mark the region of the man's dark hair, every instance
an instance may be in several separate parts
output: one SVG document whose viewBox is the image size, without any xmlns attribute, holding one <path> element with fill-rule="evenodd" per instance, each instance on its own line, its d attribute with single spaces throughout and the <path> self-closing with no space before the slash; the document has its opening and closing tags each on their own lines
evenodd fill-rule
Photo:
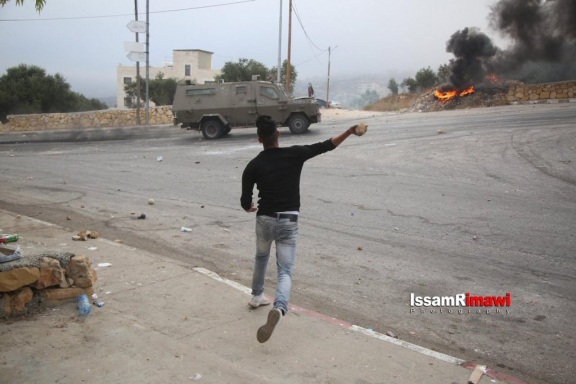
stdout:
<svg viewBox="0 0 576 384">
<path fill-rule="evenodd" d="M 257 118 L 256 123 L 258 137 L 260 138 L 263 144 L 267 146 L 272 145 L 277 141 L 276 130 L 276 124 L 274 120 L 272 120 L 270 116 L 266 115 L 262 115 Z"/>
</svg>

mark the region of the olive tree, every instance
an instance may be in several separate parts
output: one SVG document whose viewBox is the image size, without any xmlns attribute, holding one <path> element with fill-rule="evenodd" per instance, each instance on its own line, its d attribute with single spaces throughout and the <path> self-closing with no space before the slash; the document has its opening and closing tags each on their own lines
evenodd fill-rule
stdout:
<svg viewBox="0 0 576 384">
<path fill-rule="evenodd" d="M 392 77 L 389 81 L 387 88 L 388 88 L 393 95 L 398 95 L 399 91 L 399 86 L 395 79 L 393 78 Z"/>
<path fill-rule="evenodd" d="M 419 89 L 422 90 L 430 88 L 436 85 L 438 81 L 438 78 L 434 71 L 429 67 L 427 68 L 423 68 L 418 71 L 415 76 L 415 80 Z"/>
<path fill-rule="evenodd" d="M 149 81 L 149 99 L 153 101 L 157 105 L 172 105 L 177 86 L 177 80 L 172 78 L 165 79 L 164 74 L 161 72 L 156 75 L 155 79 Z M 137 98 L 137 86 L 138 82 L 132 82 L 125 85 L 124 90 L 127 96 L 133 98 Z M 140 78 L 140 92 L 141 98 L 145 93 L 145 87 L 146 83 L 145 79 Z"/>
<path fill-rule="evenodd" d="M 106 109 L 106 105 L 95 99 L 88 99 L 82 95 L 72 91 L 63 76 L 59 74 L 48 75 L 44 69 L 33 65 L 19 64 L 21 65 L 7 69 L 6 74 L 0 77 L 0 120 L 5 121 L 7 114 L 53 113 L 60 112 L 71 112 Z"/>
<path fill-rule="evenodd" d="M 261 80 L 266 80 L 269 69 L 263 64 L 252 59 L 240 58 L 237 63 L 233 62 L 226 62 L 221 70 L 221 74 L 215 77 L 216 81 L 232 82 L 245 81 L 250 81 L 253 75 L 258 75 Z"/>
</svg>

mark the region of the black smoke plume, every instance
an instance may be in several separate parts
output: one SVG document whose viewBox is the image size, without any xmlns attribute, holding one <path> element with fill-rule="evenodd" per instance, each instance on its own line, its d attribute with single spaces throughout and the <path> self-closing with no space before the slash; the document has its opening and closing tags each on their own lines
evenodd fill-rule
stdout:
<svg viewBox="0 0 576 384">
<path fill-rule="evenodd" d="M 492 43 L 489 37 L 478 30 L 473 28 L 466 28 L 453 34 L 447 44 L 446 50 L 454 54 L 457 59 L 451 60 L 451 72 L 450 81 L 452 85 L 459 89 L 466 88 L 473 84 L 483 82 L 485 75 L 485 67 L 484 63 L 491 58 L 497 53 L 497 49 Z"/>
<path fill-rule="evenodd" d="M 494 47 L 489 37 L 475 29 L 467 28 L 454 34 L 447 43 L 447 51 L 455 54 L 455 59 L 450 61 L 452 73 L 450 80 L 454 87 L 463 87 L 472 83 L 481 83 L 486 74 L 494 74 L 506 79 L 514 79 L 529 83 L 538 83 L 571 80 L 576 80 L 576 0 L 499 0 L 491 9 L 489 17 L 491 27 L 512 43 L 504 50 Z"/>
</svg>

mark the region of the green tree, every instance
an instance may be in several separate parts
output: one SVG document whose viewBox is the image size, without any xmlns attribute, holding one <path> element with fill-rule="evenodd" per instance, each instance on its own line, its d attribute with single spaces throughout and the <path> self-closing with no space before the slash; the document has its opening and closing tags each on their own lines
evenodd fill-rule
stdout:
<svg viewBox="0 0 576 384">
<path fill-rule="evenodd" d="M 89 99 L 85 97 L 85 96 L 75 92 L 72 92 L 72 97 L 74 101 L 74 111 L 76 112 L 87 111 L 108 109 L 107 105 L 99 100 L 94 98 Z"/>
<path fill-rule="evenodd" d="M 240 58 L 237 63 L 231 62 L 226 62 L 223 67 L 220 74 L 215 77 L 216 81 L 232 82 L 245 81 L 250 81 L 253 75 L 259 75 L 260 80 L 265 80 L 270 70 L 263 64 L 252 59 Z"/>
<path fill-rule="evenodd" d="M 149 89 L 150 99 L 157 105 L 172 105 L 177 86 L 177 82 L 174 78 L 165 79 L 163 73 L 159 73 L 154 80 L 150 81 Z"/>
<path fill-rule="evenodd" d="M 165 79 L 164 74 L 161 72 L 156 75 L 155 79 L 149 81 L 149 98 L 157 105 L 172 105 L 177 86 L 177 82 L 174 78 Z M 131 98 L 135 99 L 137 95 L 137 82 L 131 82 L 130 84 L 126 84 L 124 88 L 125 93 Z M 145 97 L 145 92 L 146 80 L 141 78 L 140 85 L 140 95 L 143 100 Z"/>
<path fill-rule="evenodd" d="M 0 77 L 0 120 L 4 122 L 8 114 L 52 113 L 59 112 L 72 112 L 107 108 L 103 104 L 88 100 L 83 96 L 70 90 L 70 86 L 60 74 L 52 75 L 47 75 L 45 70 L 37 66 L 21 65 L 7 69 L 6 74 Z"/>
<path fill-rule="evenodd" d="M 387 88 L 388 88 L 393 95 L 398 95 L 399 91 L 399 86 L 395 79 L 393 78 L 392 77 L 389 81 Z"/>
<path fill-rule="evenodd" d="M 380 97 L 376 91 L 374 90 L 367 89 L 360 97 L 360 98 L 356 100 L 354 104 L 359 108 L 363 108 L 366 106 L 373 104 L 380 99 Z"/>
<path fill-rule="evenodd" d="M 413 93 L 417 91 L 418 89 L 418 84 L 414 78 L 409 77 L 405 79 L 404 79 L 400 85 L 400 87 L 407 89 L 409 93 Z"/>
<path fill-rule="evenodd" d="M 450 64 L 442 64 L 444 65 L 440 65 L 437 72 L 438 80 L 439 83 L 448 83 L 450 78 L 451 73 L 452 73 Z"/>
<path fill-rule="evenodd" d="M 415 76 L 415 80 L 417 84 L 418 90 L 422 90 L 430 88 L 436 85 L 438 81 L 438 78 L 434 71 L 429 67 L 427 68 L 423 68 L 418 71 Z"/>
<path fill-rule="evenodd" d="M 287 68 L 287 64 L 288 64 L 287 60 L 284 60 L 283 65 L 282 63 L 281 74 L 280 72 L 281 79 L 277 79 L 276 81 L 282 84 L 286 84 Z M 295 66 L 291 64 L 290 68 L 291 81 L 292 89 L 296 83 L 297 77 L 298 75 Z M 268 78 L 274 78 L 274 80 L 277 76 L 277 66 L 275 66 L 268 70 Z"/>
<path fill-rule="evenodd" d="M 35 7 L 38 12 L 40 12 L 43 8 L 45 6 L 46 0 L 35 0 Z M 14 0 L 16 1 L 16 5 L 23 5 L 24 1 L 25 0 Z M 4 6 L 9 0 L 0 0 L 0 5 Z"/>
</svg>

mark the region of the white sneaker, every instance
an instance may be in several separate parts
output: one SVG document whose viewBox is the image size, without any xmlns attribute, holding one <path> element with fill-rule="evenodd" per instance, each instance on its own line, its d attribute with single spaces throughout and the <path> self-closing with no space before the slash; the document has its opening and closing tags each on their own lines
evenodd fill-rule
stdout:
<svg viewBox="0 0 576 384">
<path fill-rule="evenodd" d="M 249 304 L 252 308 L 257 308 L 260 306 L 270 305 L 270 301 L 262 294 L 258 296 L 252 296 L 252 298 Z"/>
</svg>

